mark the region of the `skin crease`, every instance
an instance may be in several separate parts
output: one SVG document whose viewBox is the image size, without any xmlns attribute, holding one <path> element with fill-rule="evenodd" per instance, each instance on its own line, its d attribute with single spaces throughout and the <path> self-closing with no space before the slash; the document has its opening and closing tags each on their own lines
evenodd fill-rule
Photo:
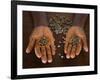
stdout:
<svg viewBox="0 0 100 80">
<path fill-rule="evenodd" d="M 82 48 L 86 51 L 84 52 L 88 52 L 88 48 L 86 38 L 86 36 L 82 28 L 78 26 L 72 26 L 68 31 L 66 34 L 65 43 L 64 47 L 64 51 L 66 55 L 66 58 L 69 59 L 71 58 L 72 59 L 79 55 L 82 49 Z M 71 40 L 71 38 L 74 36 L 78 36 L 79 38 L 79 44 L 75 45 L 77 46 L 72 46 L 72 44 L 69 44 Z"/>
<path fill-rule="evenodd" d="M 55 48 L 54 41 L 55 41 L 52 33 L 50 29 L 48 28 L 50 27 L 44 26 L 39 26 L 35 28 L 32 33 L 30 37 L 28 47 L 27 45 L 26 53 L 30 53 L 32 50 L 33 48 L 35 51 L 35 56 L 36 54 L 37 58 L 40 58 L 42 62 L 43 64 L 44 62 L 44 64 L 48 62 L 49 63 L 51 63 L 53 59 L 52 58 L 53 55 L 55 55 Z M 43 37 L 44 35 L 47 39 L 48 38 L 49 41 L 47 45 L 43 46 L 41 46 L 38 44 L 38 40 L 39 41 L 41 37 Z"/>
<path fill-rule="evenodd" d="M 52 31 L 48 28 L 50 27 L 44 26 L 38 26 L 40 27 L 36 27 L 33 31 L 29 39 L 29 43 L 26 50 L 26 53 L 30 53 L 32 50 L 33 49 L 35 50 L 35 54 L 37 57 L 37 58 L 41 59 L 42 63 L 51 63 L 53 61 L 52 56 L 55 55 L 55 46 L 54 42 L 55 40 L 53 36 Z M 68 31 L 66 34 L 64 49 L 64 53 L 66 54 L 66 58 L 69 59 L 71 58 L 72 59 L 79 55 L 82 49 L 83 48 L 87 53 L 88 51 L 87 43 L 86 38 L 86 36 L 83 30 L 83 29 L 78 26 L 72 26 Z M 43 36 L 47 37 L 49 41 L 47 45 L 46 46 L 42 46 L 42 47 L 38 44 L 38 40 L 39 41 L 42 36 L 43 38 Z M 79 44 L 75 46 L 72 46 L 72 44 L 69 44 L 71 39 L 73 36 L 78 36 L 79 38 Z"/>
</svg>

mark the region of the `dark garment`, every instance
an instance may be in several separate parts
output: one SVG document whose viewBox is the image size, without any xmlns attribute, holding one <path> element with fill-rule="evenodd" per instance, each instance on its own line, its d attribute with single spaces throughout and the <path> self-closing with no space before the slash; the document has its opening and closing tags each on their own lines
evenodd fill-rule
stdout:
<svg viewBox="0 0 100 80">
<path fill-rule="evenodd" d="M 45 26 L 49 26 L 48 18 L 49 19 L 51 17 L 55 17 L 53 16 L 59 15 L 59 17 L 63 15 L 64 16 L 73 22 L 73 26 L 79 26 L 83 27 L 85 22 L 86 22 L 86 20 L 88 16 L 88 14 L 84 14 L 72 13 L 62 13 L 48 12 L 29 12 L 31 13 L 34 24 L 34 26 L 41 26 L 41 25 Z"/>
<path fill-rule="evenodd" d="M 33 68 L 50 67 L 55 67 L 72 66 L 78 66 L 89 65 L 89 53 L 90 52 L 86 53 L 82 50 L 79 56 L 78 56 L 74 59 L 66 59 L 65 56 L 63 49 L 64 49 L 64 43 L 62 43 L 63 41 L 63 37 L 65 37 L 64 31 L 67 27 L 70 28 L 72 26 L 76 26 L 83 27 L 85 31 L 87 37 L 88 45 L 89 47 L 89 16 L 88 14 L 84 14 L 70 13 L 64 13 L 48 12 L 36 12 L 32 11 L 34 12 L 23 11 L 23 68 Z M 25 52 L 27 45 L 28 45 L 29 37 L 32 31 L 35 27 L 40 27 L 38 26 L 43 26 L 50 27 L 50 28 L 53 33 L 54 37 L 56 41 L 55 42 L 56 48 L 57 46 L 56 54 L 53 58 L 53 62 L 50 64 L 43 64 L 40 59 L 37 58 L 34 53 L 34 49 L 31 53 L 33 54 L 28 54 L 28 56 Z M 58 30 L 58 34 L 57 35 L 56 29 Z M 62 32 L 59 30 L 63 30 Z M 61 47 L 58 46 L 60 45 Z M 52 20 L 53 18 L 53 22 Z M 62 21 L 63 20 L 65 21 Z"/>
</svg>

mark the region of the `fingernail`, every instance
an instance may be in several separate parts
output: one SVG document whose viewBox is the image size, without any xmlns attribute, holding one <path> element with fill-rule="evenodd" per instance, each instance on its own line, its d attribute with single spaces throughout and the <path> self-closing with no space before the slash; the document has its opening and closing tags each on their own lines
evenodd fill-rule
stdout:
<svg viewBox="0 0 100 80">
<path fill-rule="evenodd" d="M 72 60 L 74 58 L 76 57 L 73 55 L 71 55 Z"/>
<path fill-rule="evenodd" d="M 29 49 L 26 49 L 26 53 L 29 53 L 30 52 Z"/>
<path fill-rule="evenodd" d="M 77 57 L 79 54 L 80 53 L 76 53 Z"/>
<path fill-rule="evenodd" d="M 51 63 L 52 61 L 53 60 L 48 60 L 48 63 Z"/>
<path fill-rule="evenodd" d="M 39 55 L 36 57 L 41 58 L 41 56 Z"/>
<path fill-rule="evenodd" d="M 69 59 L 71 57 L 67 55 L 66 58 Z"/>
<path fill-rule="evenodd" d="M 64 52 L 67 53 L 66 49 Z"/>
<path fill-rule="evenodd" d="M 88 48 L 85 48 L 85 51 L 88 52 Z"/>
<path fill-rule="evenodd" d="M 42 64 L 43 62 L 45 65 L 46 61 L 47 60 L 42 60 Z"/>
</svg>

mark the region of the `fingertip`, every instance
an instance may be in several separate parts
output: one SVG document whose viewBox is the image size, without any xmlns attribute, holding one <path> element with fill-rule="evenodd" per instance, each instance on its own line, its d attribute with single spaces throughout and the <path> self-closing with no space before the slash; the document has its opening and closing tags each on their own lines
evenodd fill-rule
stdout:
<svg viewBox="0 0 100 80">
<path fill-rule="evenodd" d="M 51 63 L 52 61 L 52 59 L 48 60 L 48 63 Z"/>
<path fill-rule="evenodd" d="M 86 39 L 87 38 L 83 39 L 83 47 L 86 52 L 88 52 L 88 48 Z"/>
<path fill-rule="evenodd" d="M 76 57 L 77 56 L 81 53 L 76 53 Z"/>
<path fill-rule="evenodd" d="M 64 49 L 64 53 L 67 54 L 67 48 L 65 44 Z"/>
<path fill-rule="evenodd" d="M 71 55 L 71 58 L 74 59 L 75 57 L 75 55 Z"/>
<path fill-rule="evenodd" d="M 67 52 L 65 49 L 64 51 L 65 55 Z"/>
<path fill-rule="evenodd" d="M 26 52 L 26 53 L 30 53 L 30 51 L 27 47 Z"/>
<path fill-rule="evenodd" d="M 88 52 L 88 48 L 86 47 L 83 49 L 87 52 Z"/>
<path fill-rule="evenodd" d="M 47 61 L 46 60 L 42 60 L 42 63 L 46 64 Z"/>
<path fill-rule="evenodd" d="M 69 59 L 71 57 L 68 55 L 66 55 L 66 58 Z"/>
<path fill-rule="evenodd" d="M 41 58 L 41 55 L 37 55 L 38 58 Z"/>
</svg>

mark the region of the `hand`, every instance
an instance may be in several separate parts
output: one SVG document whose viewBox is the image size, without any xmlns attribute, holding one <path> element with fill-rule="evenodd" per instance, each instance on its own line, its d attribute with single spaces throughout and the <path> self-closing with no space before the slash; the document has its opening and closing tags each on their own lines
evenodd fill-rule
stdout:
<svg viewBox="0 0 100 80">
<path fill-rule="evenodd" d="M 88 52 L 87 41 L 86 40 L 86 36 L 82 28 L 81 28 L 77 26 L 74 26 L 70 28 L 66 34 L 65 43 L 64 47 L 64 51 L 66 55 L 66 58 L 69 58 L 67 59 L 71 58 L 75 58 L 76 55 L 77 57 L 80 53 L 83 47 L 85 51 Z M 75 37 L 77 38 L 77 41 L 75 43 L 75 45 L 72 41 L 71 43 L 72 39 L 76 38 Z M 75 41 L 74 39 L 73 42 L 74 41 Z M 74 45 L 73 46 L 73 44 L 74 44 Z"/>
<path fill-rule="evenodd" d="M 35 52 L 35 56 L 36 54 L 37 58 L 41 58 L 42 63 L 48 63 L 46 62 L 51 63 L 52 61 L 52 56 L 55 55 L 55 47 L 54 42 L 55 40 L 51 31 L 49 28 L 50 27 L 44 26 L 40 26 L 36 28 L 35 28 L 32 33 L 30 37 L 28 46 L 26 50 L 26 53 L 30 53 L 34 47 Z M 42 39 L 42 43 L 41 45 L 41 40 L 42 38 L 46 38 L 47 39 L 43 39 L 46 41 L 48 42 L 43 43 L 43 41 Z"/>
</svg>

